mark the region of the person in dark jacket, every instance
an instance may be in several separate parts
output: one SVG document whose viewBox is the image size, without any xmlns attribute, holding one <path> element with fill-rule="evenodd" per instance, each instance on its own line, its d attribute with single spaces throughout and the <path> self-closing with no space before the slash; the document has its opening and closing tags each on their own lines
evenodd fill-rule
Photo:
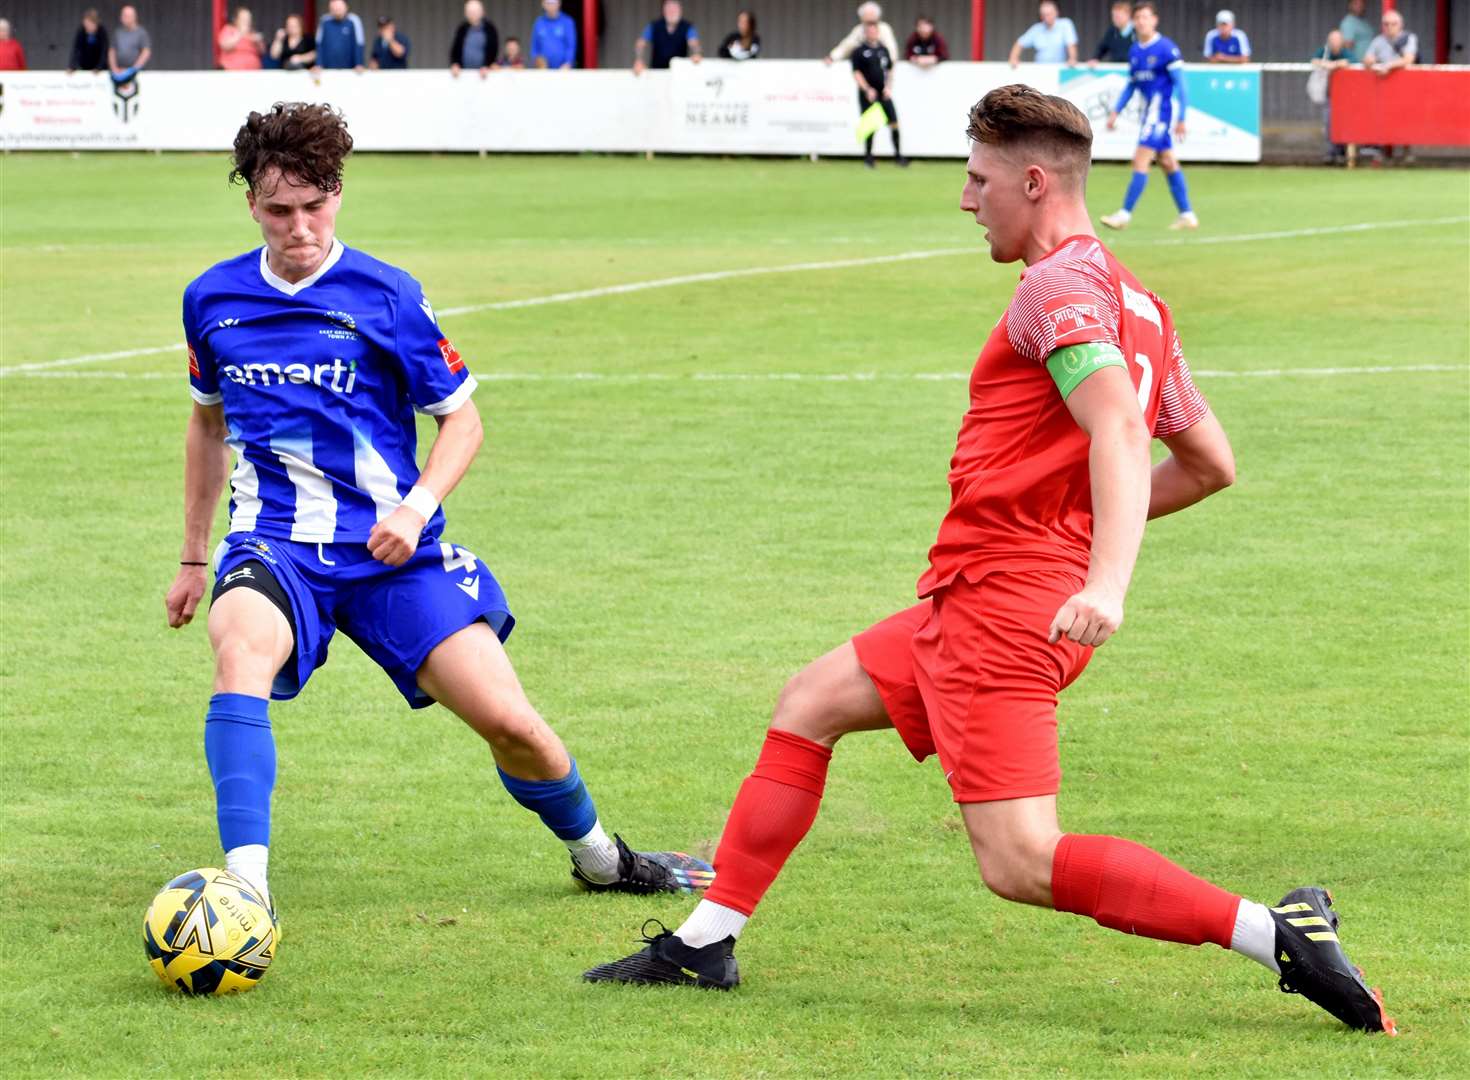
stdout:
<svg viewBox="0 0 1470 1080">
<path fill-rule="evenodd" d="M 741 61 L 755 59 L 761 55 L 761 40 L 757 31 L 756 15 L 751 10 L 741 10 L 737 15 L 736 29 L 725 38 L 719 49 L 720 58 Z"/>
<path fill-rule="evenodd" d="M 486 77 L 500 54 L 500 41 L 496 26 L 486 17 L 481 0 L 467 0 L 464 6 L 465 21 L 456 29 L 450 52 L 450 73 L 457 77 L 463 68 L 478 69 L 482 78 Z"/>
<path fill-rule="evenodd" d="M 1088 62 L 1088 67 L 1096 67 L 1099 62 L 1112 63 L 1128 63 L 1131 48 L 1134 43 L 1134 36 L 1130 4 L 1124 0 L 1118 0 L 1111 5 L 1111 23 L 1108 30 L 1099 43 L 1092 58 Z"/>
<path fill-rule="evenodd" d="M 109 44 L 107 31 L 101 23 L 98 11 L 93 7 L 83 13 L 80 25 L 75 33 L 67 69 L 68 75 L 78 70 L 94 72 L 107 70 L 107 55 Z"/>
<path fill-rule="evenodd" d="M 635 43 L 635 59 L 632 71 L 637 76 L 647 67 L 667 69 L 672 58 L 688 58 L 696 64 L 701 60 L 702 52 L 698 31 L 683 15 L 682 3 L 677 0 L 664 0 L 661 17 L 650 22 Z"/>
<path fill-rule="evenodd" d="M 948 47 L 943 37 L 937 32 L 933 20 L 926 15 L 920 15 L 916 20 L 915 27 L 905 44 L 904 59 L 918 66 L 932 66 L 950 59 Z"/>
</svg>

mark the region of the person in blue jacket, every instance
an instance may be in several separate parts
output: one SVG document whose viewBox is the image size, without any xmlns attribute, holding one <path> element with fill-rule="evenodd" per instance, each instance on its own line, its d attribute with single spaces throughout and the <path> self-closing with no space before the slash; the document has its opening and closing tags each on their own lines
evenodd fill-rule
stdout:
<svg viewBox="0 0 1470 1080">
<path fill-rule="evenodd" d="M 533 65 L 538 68 L 549 69 L 569 69 L 575 66 L 577 49 L 577 28 L 573 19 L 562 12 L 561 0 L 543 0 L 542 5 L 544 13 L 535 20 L 531 35 L 530 54 Z"/>
</svg>

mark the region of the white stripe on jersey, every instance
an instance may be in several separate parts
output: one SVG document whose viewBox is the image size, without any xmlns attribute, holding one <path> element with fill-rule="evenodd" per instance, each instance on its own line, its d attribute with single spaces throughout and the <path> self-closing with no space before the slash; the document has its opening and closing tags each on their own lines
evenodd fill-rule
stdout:
<svg viewBox="0 0 1470 1080">
<path fill-rule="evenodd" d="M 225 439 L 225 443 L 236 455 L 237 463 L 230 479 L 234 508 L 230 521 L 230 532 L 248 532 L 254 529 L 263 504 L 259 496 L 259 477 L 255 466 L 245 456 L 246 445 L 231 432 Z"/>
<path fill-rule="evenodd" d="M 334 542 L 336 526 L 337 506 L 332 484 L 314 464 L 311 437 L 280 436 L 272 440 L 271 449 L 281 461 L 295 489 L 295 513 L 290 539 L 297 542 L 328 543 Z"/>
<path fill-rule="evenodd" d="M 366 435 L 353 426 L 355 483 L 358 489 L 369 494 L 375 506 L 377 520 L 381 521 L 396 509 L 402 499 L 398 489 L 397 479 L 385 460 L 375 449 Z"/>
</svg>

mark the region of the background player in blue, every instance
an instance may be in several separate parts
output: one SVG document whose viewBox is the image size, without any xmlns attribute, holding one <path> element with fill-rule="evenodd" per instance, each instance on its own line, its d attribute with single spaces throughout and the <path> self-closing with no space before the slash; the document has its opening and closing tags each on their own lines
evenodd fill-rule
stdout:
<svg viewBox="0 0 1470 1080">
<path fill-rule="evenodd" d="M 384 669 L 413 708 L 441 702 L 487 740 L 504 787 L 568 846 L 574 877 L 591 890 L 691 892 L 709 885 L 711 867 L 677 852 L 637 853 L 604 831 L 573 759 L 526 698 L 501 644 L 515 623 L 500 586 L 474 554 L 441 538 L 445 518 L 439 504 L 464 476 L 483 439 L 472 375 L 440 328 L 419 284 L 405 272 L 344 246 L 335 236 L 343 163 L 353 144 L 341 116 L 328 106 L 297 103 L 250 115 L 235 139 L 233 179 L 247 184 L 247 203 L 264 236 L 264 247 L 218 264 L 187 286 L 182 304 L 194 406 L 186 433 L 184 538 L 180 570 L 165 599 L 169 624 L 178 628 L 190 622 L 205 590 L 210 527 L 228 472 L 231 491 L 229 532 L 213 557 L 216 575 L 208 624 L 217 666 L 203 734 L 227 866 L 266 892 L 271 796 L 277 765 L 267 703 L 295 696 L 327 655 L 328 643 L 338 627 Z M 415 410 L 435 417 L 439 429 L 422 472 L 416 464 Z"/>
<path fill-rule="evenodd" d="M 1142 96 L 1144 112 L 1139 141 L 1133 160 L 1133 171 L 1121 210 L 1100 218 L 1101 224 L 1114 229 L 1125 229 L 1146 186 L 1151 165 L 1156 156 L 1167 177 L 1170 191 L 1180 213 L 1170 229 L 1197 229 L 1200 222 L 1191 207 L 1184 175 L 1173 150 L 1173 137 L 1185 138 L 1187 106 L 1183 62 L 1179 48 L 1170 40 L 1158 34 L 1158 12 L 1154 3 L 1144 2 L 1133 5 L 1135 41 L 1129 52 L 1130 79 L 1108 118 L 1108 130 L 1115 128 L 1119 115 L 1136 91 Z M 1173 97 L 1179 100 L 1179 116 L 1171 131 Z"/>
</svg>

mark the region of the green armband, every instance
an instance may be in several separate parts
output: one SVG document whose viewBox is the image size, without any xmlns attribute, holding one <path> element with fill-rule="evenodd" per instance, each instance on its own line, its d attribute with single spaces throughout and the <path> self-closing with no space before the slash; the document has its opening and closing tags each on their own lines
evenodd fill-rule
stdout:
<svg viewBox="0 0 1470 1080">
<path fill-rule="evenodd" d="M 1070 346 L 1055 350 L 1047 357 L 1046 364 L 1064 401 L 1090 374 L 1107 367 L 1128 367 L 1119 348 L 1111 343 L 1093 342 Z"/>
</svg>

